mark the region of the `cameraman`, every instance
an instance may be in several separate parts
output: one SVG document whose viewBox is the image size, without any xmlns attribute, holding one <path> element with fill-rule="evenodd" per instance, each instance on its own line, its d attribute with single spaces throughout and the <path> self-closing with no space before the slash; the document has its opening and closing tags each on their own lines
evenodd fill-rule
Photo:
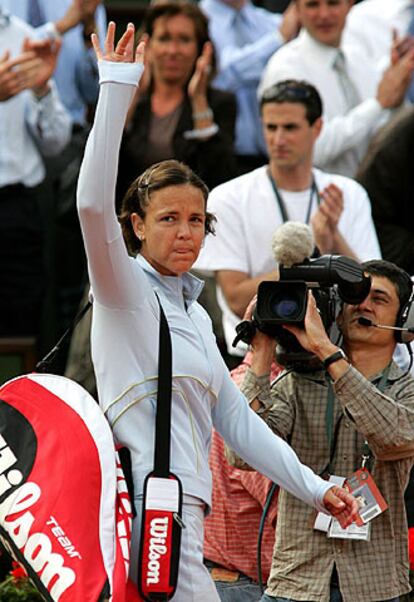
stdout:
<svg viewBox="0 0 414 602">
<path fill-rule="evenodd" d="M 398 596 L 409 593 L 407 527 L 404 505 L 404 493 L 414 456 L 414 383 L 411 376 L 402 373 L 392 359 L 396 344 L 393 331 L 359 324 L 360 316 L 375 324 L 392 326 L 398 323 L 401 310 L 410 299 L 412 285 L 408 275 L 394 264 L 381 260 L 365 262 L 362 267 L 373 278 L 368 298 L 358 305 L 344 305 L 337 321 L 342 332 L 344 353 L 327 337 L 313 294 L 309 296 L 304 328 L 285 325 L 303 347 L 321 360 L 321 369 L 306 373 L 291 372 L 271 389 L 269 385 L 269 373 L 274 354 L 275 340 L 258 331 L 252 342 L 253 360 L 241 387 L 255 411 L 261 413 L 269 426 L 279 435 L 288 440 L 302 461 L 319 473 L 350 477 L 362 464 L 362 455 L 369 455 L 367 466 L 388 506 L 387 510 L 371 520 L 368 540 L 328 538 L 325 532 L 314 530 L 315 516 L 305 505 L 284 491 L 280 491 L 276 540 L 268 586 L 261 602 L 303 601 L 360 602 L 399 601 Z"/>
</svg>

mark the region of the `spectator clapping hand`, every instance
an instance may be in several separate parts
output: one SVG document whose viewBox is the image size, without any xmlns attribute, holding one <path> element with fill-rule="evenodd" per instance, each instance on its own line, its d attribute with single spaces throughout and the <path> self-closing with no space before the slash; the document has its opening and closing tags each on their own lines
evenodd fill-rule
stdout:
<svg viewBox="0 0 414 602">
<path fill-rule="evenodd" d="M 321 253 L 331 253 L 335 248 L 335 241 L 338 230 L 338 224 L 344 207 L 342 191 L 334 184 L 329 184 L 320 194 L 321 202 L 317 210 L 311 219 L 311 223 L 316 243 Z"/>
<path fill-rule="evenodd" d="M 282 37 L 285 43 L 290 41 L 295 38 L 298 34 L 300 30 L 301 25 L 298 13 L 297 8 L 296 2 L 292 1 L 285 10 L 283 14 L 283 19 L 279 29 L 280 34 Z"/>
<path fill-rule="evenodd" d="M 4 101 L 9 99 L 19 93 L 27 87 L 31 80 L 33 70 L 36 70 L 39 63 L 33 52 L 25 52 L 12 59 L 10 57 L 10 52 L 6 51 L 0 58 L 0 101 Z"/>
<path fill-rule="evenodd" d="M 411 81 L 414 71 L 414 45 L 413 40 L 410 36 L 403 38 L 399 38 L 394 35 L 393 44 L 391 50 L 391 58 L 389 67 L 384 72 L 381 80 L 378 86 L 376 98 L 381 106 L 386 109 L 398 108 L 403 102 Z"/>
<path fill-rule="evenodd" d="M 36 67 L 31 74 L 31 76 L 25 87 L 30 88 L 39 97 L 44 96 L 49 90 L 48 81 L 52 76 L 55 69 L 58 56 L 61 46 L 61 40 L 33 40 L 26 38 L 23 44 L 23 53 L 34 53 Z"/>
<path fill-rule="evenodd" d="M 205 97 L 206 95 L 212 67 L 213 49 L 211 42 L 206 42 L 203 47 L 202 53 L 198 58 L 196 62 L 194 72 L 188 84 L 188 94 L 191 99 L 194 100 L 198 97 Z"/>
<path fill-rule="evenodd" d="M 48 82 L 56 66 L 56 60 L 62 43 L 58 40 L 31 40 L 27 38 L 24 41 L 21 54 L 11 59 L 8 50 L 0 59 L 0 101 L 5 101 L 26 89 L 31 89 L 36 95 L 40 97 L 44 95 L 49 91 Z"/>
<path fill-rule="evenodd" d="M 414 48 L 414 36 L 410 35 L 399 36 L 397 30 L 393 29 L 392 41 L 391 54 L 391 64 L 394 65 L 398 62 L 399 59 L 409 52 Z"/>
<path fill-rule="evenodd" d="M 64 16 L 55 23 L 57 32 L 62 35 L 74 27 L 82 23 L 86 31 L 93 31 L 94 27 L 95 11 L 101 3 L 101 0 L 73 0 L 69 6 Z"/>
<path fill-rule="evenodd" d="M 207 128 L 213 124 L 213 117 L 209 108 L 207 96 L 207 90 L 211 76 L 213 56 L 214 50 L 211 42 L 205 42 L 201 54 L 197 59 L 195 65 L 194 72 L 188 84 L 188 95 L 191 101 L 193 116 L 196 128 Z"/>
</svg>

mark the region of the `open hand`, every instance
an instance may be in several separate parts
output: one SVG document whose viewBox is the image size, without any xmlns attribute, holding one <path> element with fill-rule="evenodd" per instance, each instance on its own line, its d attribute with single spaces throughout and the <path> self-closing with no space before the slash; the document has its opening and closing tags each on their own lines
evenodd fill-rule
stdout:
<svg viewBox="0 0 414 602">
<path fill-rule="evenodd" d="M 376 98 L 383 108 L 388 109 L 399 107 L 403 102 L 412 78 L 414 71 L 414 47 L 410 46 L 401 56 L 393 47 L 391 54 L 391 64 L 384 72 L 381 80 L 378 85 Z"/>
<path fill-rule="evenodd" d="M 203 47 L 202 53 L 197 59 L 194 72 L 188 84 L 188 94 L 191 100 L 199 97 L 206 97 L 208 84 L 209 82 L 212 65 L 213 53 L 213 47 L 211 42 L 206 42 Z"/>
<path fill-rule="evenodd" d="M 301 25 L 298 12 L 296 2 L 292 0 L 285 10 L 283 14 L 283 19 L 281 24 L 279 28 L 279 31 L 285 42 L 289 42 L 298 35 Z"/>
<path fill-rule="evenodd" d="M 311 222 L 312 227 L 316 244 L 322 253 L 332 253 L 335 249 L 335 243 L 338 232 L 338 224 L 344 208 L 343 194 L 340 188 L 334 184 L 328 184 L 320 194 L 321 202 L 317 210 L 312 217 Z"/>
<path fill-rule="evenodd" d="M 357 500 L 348 492 L 344 489 L 337 486 L 332 486 L 326 493 L 323 499 L 324 505 L 326 509 L 340 524 L 343 529 L 349 526 L 354 521 L 357 516 L 359 508 Z"/>
<path fill-rule="evenodd" d="M 126 30 L 115 47 L 115 37 L 116 25 L 112 21 L 108 24 L 107 33 L 104 44 L 104 50 L 101 49 L 98 37 L 94 32 L 91 37 L 92 43 L 97 59 L 101 61 L 134 63 L 144 63 L 145 47 L 145 41 L 141 39 L 134 53 L 134 48 L 135 28 L 133 24 L 129 23 Z"/>
<path fill-rule="evenodd" d="M 414 48 L 414 36 L 410 35 L 399 36 L 399 35 L 396 29 L 393 29 L 392 34 L 391 59 L 391 65 L 395 65 L 401 57 Z"/>
<path fill-rule="evenodd" d="M 58 32 L 62 35 L 68 31 L 81 23 L 85 25 L 89 25 L 94 23 L 94 18 L 96 9 L 100 5 L 102 0 L 72 0 L 66 12 L 60 20 L 56 21 L 55 26 Z"/>
<path fill-rule="evenodd" d="M 12 59 L 10 57 L 10 52 L 6 51 L 0 58 L 0 101 L 8 100 L 25 89 L 30 88 L 35 81 L 35 77 L 38 70 L 41 65 L 40 59 L 36 57 L 36 55 L 33 51 L 24 52 Z"/>
<path fill-rule="evenodd" d="M 26 86 L 29 87 L 37 94 L 41 95 L 48 90 L 47 83 L 54 73 L 62 42 L 59 39 L 55 40 L 45 39 L 47 40 L 33 40 L 25 37 L 22 50 L 25 52 L 32 52 L 38 61 L 36 70 L 32 74 L 30 84 Z"/>
</svg>

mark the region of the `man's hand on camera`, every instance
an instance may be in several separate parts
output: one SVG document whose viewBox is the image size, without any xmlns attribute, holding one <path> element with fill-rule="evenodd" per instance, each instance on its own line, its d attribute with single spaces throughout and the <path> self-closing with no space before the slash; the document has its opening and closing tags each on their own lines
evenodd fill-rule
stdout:
<svg viewBox="0 0 414 602">
<path fill-rule="evenodd" d="M 330 341 L 325 329 L 314 297 L 311 291 L 309 291 L 307 309 L 305 317 L 303 329 L 290 325 L 283 325 L 283 327 L 294 335 L 303 348 L 317 356 L 322 361 L 326 359 L 333 354 L 339 351 L 339 348 Z M 337 358 L 326 368 L 332 379 L 337 382 L 349 368 L 350 362 L 344 357 Z"/>
<path fill-rule="evenodd" d="M 294 335 L 303 348 L 323 359 L 338 349 L 330 340 L 327 334 L 324 326 L 314 297 L 311 291 L 309 291 L 307 307 L 303 329 L 289 324 L 283 325 L 283 327 Z"/>
<path fill-rule="evenodd" d="M 250 345 L 252 352 L 252 359 L 251 370 L 258 376 L 270 373 L 272 361 L 274 360 L 276 340 L 257 329 Z M 257 301 L 257 295 L 255 295 L 247 306 L 243 319 L 246 320 L 252 320 L 254 311 Z"/>
</svg>

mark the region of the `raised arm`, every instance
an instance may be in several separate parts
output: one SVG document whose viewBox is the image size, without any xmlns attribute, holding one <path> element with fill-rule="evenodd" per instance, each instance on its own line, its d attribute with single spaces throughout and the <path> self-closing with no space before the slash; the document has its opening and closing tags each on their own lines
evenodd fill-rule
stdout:
<svg viewBox="0 0 414 602">
<path fill-rule="evenodd" d="M 78 184 L 78 208 L 87 256 L 90 279 L 95 297 L 100 303 L 112 307 L 133 307 L 142 302 L 137 296 L 137 288 L 131 260 L 128 256 L 115 211 L 115 187 L 118 164 L 119 148 L 128 107 L 143 70 L 144 43 L 140 43 L 134 53 L 134 27 L 131 23 L 115 47 L 114 45 L 115 25 L 112 21 L 108 27 L 104 50 L 101 50 L 97 36 L 93 33 L 92 42 L 99 62 L 100 82 L 100 93 L 93 127 L 87 143 Z"/>
</svg>

